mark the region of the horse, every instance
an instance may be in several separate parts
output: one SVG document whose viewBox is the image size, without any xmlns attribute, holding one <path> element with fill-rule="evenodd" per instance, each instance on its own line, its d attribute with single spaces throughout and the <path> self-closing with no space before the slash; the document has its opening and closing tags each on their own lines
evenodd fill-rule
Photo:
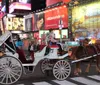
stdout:
<svg viewBox="0 0 100 85">
<path fill-rule="evenodd" d="M 100 52 L 100 48 L 97 43 L 96 45 L 94 44 L 89 45 L 89 41 L 90 40 L 86 39 L 82 41 L 80 46 L 74 47 L 71 48 L 71 50 L 72 54 L 70 58 L 74 60 L 76 60 L 90 56 L 92 56 L 96 54 L 98 55 L 94 56 L 97 58 L 95 58 L 96 60 L 96 69 L 99 73 L 100 71 L 99 65 L 100 61 L 100 58 L 98 54 Z M 80 64 L 81 60 L 80 62 L 76 62 L 76 64 L 74 65 L 76 65 L 74 73 L 76 75 L 80 75 L 78 74 L 82 72 L 82 71 L 80 67 Z M 91 62 L 92 62 L 94 58 L 90 59 L 89 58 L 89 62 L 86 68 L 85 72 L 89 72 L 90 66 L 91 66 Z M 98 51 L 99 51 L 99 52 L 98 53 Z"/>
<path fill-rule="evenodd" d="M 99 68 L 100 60 L 100 42 L 96 41 L 96 43 L 91 45 L 92 46 L 92 50 L 91 48 L 89 49 L 93 52 L 87 52 L 92 55 L 93 55 L 93 53 L 97 55 L 95 56 L 96 62 L 96 71 L 100 73 L 100 66 Z M 86 70 L 84 71 L 88 73 L 90 69 L 92 61 L 94 60 L 92 59 L 91 59 L 87 66 Z"/>
</svg>

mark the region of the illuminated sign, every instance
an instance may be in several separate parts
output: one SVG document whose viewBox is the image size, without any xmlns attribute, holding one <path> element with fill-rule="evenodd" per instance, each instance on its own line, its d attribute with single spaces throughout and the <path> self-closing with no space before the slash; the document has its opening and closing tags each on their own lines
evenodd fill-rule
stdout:
<svg viewBox="0 0 100 85">
<path fill-rule="evenodd" d="M 11 4 L 9 8 L 9 13 L 12 13 L 15 9 L 24 10 L 31 10 L 31 4 L 27 4 L 16 2 L 15 2 Z"/>
<path fill-rule="evenodd" d="M 67 3 L 71 1 L 72 0 L 46 0 L 46 6 L 48 6 L 59 3 L 60 2 L 62 2 Z"/>
<path fill-rule="evenodd" d="M 65 5 L 57 7 L 50 9 L 46 10 L 45 13 L 45 29 L 54 29 L 59 28 L 60 21 L 61 22 L 63 22 L 63 28 L 69 27 L 68 26 L 68 10 Z"/>
<path fill-rule="evenodd" d="M 18 18 L 14 17 L 16 18 L 7 18 L 7 30 L 24 30 L 24 25 L 23 18 Z"/>
</svg>

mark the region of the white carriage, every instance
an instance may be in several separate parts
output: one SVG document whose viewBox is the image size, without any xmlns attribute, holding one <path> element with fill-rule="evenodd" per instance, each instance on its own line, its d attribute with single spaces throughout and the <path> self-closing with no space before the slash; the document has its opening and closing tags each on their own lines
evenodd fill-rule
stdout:
<svg viewBox="0 0 100 85">
<path fill-rule="evenodd" d="M 71 71 L 71 66 L 67 58 L 65 57 L 68 57 L 68 53 L 62 54 L 64 55 L 60 55 L 56 52 L 58 52 L 58 47 L 50 47 L 49 53 L 45 54 L 47 49 L 47 46 L 46 46 L 40 51 L 34 53 L 34 59 L 35 59 L 33 63 L 27 63 L 23 64 L 20 60 L 20 59 L 18 58 L 22 56 L 19 56 L 14 45 L 14 41 L 13 44 L 13 45 L 15 49 L 12 49 L 9 44 L 6 43 L 6 41 L 10 36 L 13 42 L 12 35 L 12 33 L 8 31 L 6 33 L 1 36 L 0 37 L 0 46 L 4 45 L 3 46 L 3 47 L 5 46 L 12 50 L 13 52 L 13 53 L 7 50 L 3 49 L 3 51 L 1 51 L 0 52 L 1 56 L 0 54 L 0 84 L 7 85 L 13 84 L 14 83 L 18 81 L 22 75 L 22 73 L 25 73 L 24 69 L 25 70 L 23 67 L 27 66 L 26 67 L 32 66 L 34 67 L 32 71 L 33 73 L 34 71 L 34 70 L 39 61 L 41 61 L 42 59 L 41 68 L 42 72 L 45 73 L 47 69 L 48 70 L 51 69 L 55 78 L 59 80 L 63 80 L 67 78 L 70 75 Z M 3 54 L 1 53 L 3 52 Z"/>
</svg>

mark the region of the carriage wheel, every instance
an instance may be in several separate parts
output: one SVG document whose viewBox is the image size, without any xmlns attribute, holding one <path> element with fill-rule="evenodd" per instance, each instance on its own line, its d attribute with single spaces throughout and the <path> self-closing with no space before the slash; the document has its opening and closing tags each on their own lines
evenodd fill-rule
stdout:
<svg viewBox="0 0 100 85">
<path fill-rule="evenodd" d="M 0 59 L 0 84 L 7 85 L 12 84 L 18 81 L 22 74 L 22 66 L 21 62 L 17 59 L 13 57 L 9 56 L 5 56 L 1 58 Z"/>
<path fill-rule="evenodd" d="M 53 68 L 53 74 L 56 79 L 60 80 L 64 80 L 70 75 L 71 71 L 71 67 L 68 61 L 62 60 L 58 60 L 60 61 L 56 62 Z"/>
<path fill-rule="evenodd" d="M 49 64 L 50 60 L 48 59 L 44 59 L 41 64 L 41 69 L 42 73 L 44 73 L 45 75 L 46 70 L 49 66 Z"/>
</svg>

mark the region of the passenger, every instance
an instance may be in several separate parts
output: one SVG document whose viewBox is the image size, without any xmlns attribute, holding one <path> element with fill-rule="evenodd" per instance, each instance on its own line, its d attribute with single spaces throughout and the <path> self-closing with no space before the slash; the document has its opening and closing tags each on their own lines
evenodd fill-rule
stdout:
<svg viewBox="0 0 100 85">
<path fill-rule="evenodd" d="M 23 47 L 23 43 L 18 34 L 17 38 L 17 42 L 16 40 L 15 44 L 18 49 L 22 49 Z"/>
<path fill-rule="evenodd" d="M 46 45 L 46 35 L 44 31 L 41 38 L 41 43 L 42 45 Z"/>
<path fill-rule="evenodd" d="M 50 30 L 49 39 L 49 45 L 56 45 L 57 44 L 57 40 L 55 39 L 55 35 L 53 31 L 54 30 Z"/>
<path fill-rule="evenodd" d="M 29 44 L 28 49 L 29 54 L 28 57 L 30 61 L 31 59 L 34 60 L 34 41 L 31 41 Z"/>
<path fill-rule="evenodd" d="M 34 52 L 40 51 L 39 50 L 39 44 L 38 39 L 35 38 L 34 41 Z"/>
<path fill-rule="evenodd" d="M 17 50 L 16 48 L 18 55 L 19 53 L 19 61 L 20 59 L 22 63 L 29 63 L 33 61 L 27 61 L 25 56 L 26 56 L 24 51 L 23 48 L 23 43 L 18 34 L 17 38 L 17 42 L 16 40 L 15 44 L 17 48 Z"/>
</svg>

